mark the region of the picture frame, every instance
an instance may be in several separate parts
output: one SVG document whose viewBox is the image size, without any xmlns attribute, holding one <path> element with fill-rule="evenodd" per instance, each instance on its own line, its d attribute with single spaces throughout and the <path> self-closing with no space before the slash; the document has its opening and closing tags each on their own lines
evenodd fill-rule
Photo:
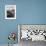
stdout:
<svg viewBox="0 0 46 46">
<path fill-rule="evenodd" d="M 5 5 L 5 19 L 16 19 L 16 5 Z"/>
</svg>

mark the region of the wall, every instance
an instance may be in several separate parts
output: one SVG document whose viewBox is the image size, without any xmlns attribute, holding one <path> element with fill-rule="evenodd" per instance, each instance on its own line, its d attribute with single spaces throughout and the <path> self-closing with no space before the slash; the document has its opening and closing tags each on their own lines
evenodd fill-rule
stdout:
<svg viewBox="0 0 46 46">
<path fill-rule="evenodd" d="M 17 6 L 17 13 L 18 23 L 21 24 L 46 24 L 46 0 L 16 0 L 17 4 L 16 2 Z"/>
<path fill-rule="evenodd" d="M 17 19 L 15 20 L 6 20 L 5 17 L 5 5 L 10 4 L 15 5 L 16 4 L 16 0 L 0 0 L 0 44 L 7 44 L 9 42 L 8 38 L 8 34 L 11 32 L 16 32 L 16 36 L 17 34 Z M 18 42 L 17 39 L 17 37 L 15 42 L 17 43 Z"/>
<path fill-rule="evenodd" d="M 46 0 L 0 0 L 0 44 L 3 43 L 8 43 L 8 41 L 7 37 L 9 33 L 9 32 L 14 31 L 15 31 L 17 35 L 18 30 L 17 29 L 17 24 L 46 24 Z M 5 5 L 8 4 L 16 4 L 16 18 L 17 16 L 16 20 L 5 20 Z M 17 44 L 17 39 L 16 42 Z"/>
</svg>

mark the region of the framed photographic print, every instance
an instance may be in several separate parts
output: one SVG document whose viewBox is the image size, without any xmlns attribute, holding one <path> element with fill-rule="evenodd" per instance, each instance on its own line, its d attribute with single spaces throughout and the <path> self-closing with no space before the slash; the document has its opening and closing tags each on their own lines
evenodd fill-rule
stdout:
<svg viewBox="0 0 46 46">
<path fill-rule="evenodd" d="M 5 5 L 5 19 L 16 19 L 16 5 Z"/>
</svg>

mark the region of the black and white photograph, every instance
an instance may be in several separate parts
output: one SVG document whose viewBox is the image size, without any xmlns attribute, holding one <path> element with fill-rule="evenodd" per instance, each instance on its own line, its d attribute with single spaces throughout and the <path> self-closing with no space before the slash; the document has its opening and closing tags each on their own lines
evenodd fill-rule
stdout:
<svg viewBox="0 0 46 46">
<path fill-rule="evenodd" d="M 5 19 L 16 19 L 16 5 L 5 5 Z"/>
</svg>

